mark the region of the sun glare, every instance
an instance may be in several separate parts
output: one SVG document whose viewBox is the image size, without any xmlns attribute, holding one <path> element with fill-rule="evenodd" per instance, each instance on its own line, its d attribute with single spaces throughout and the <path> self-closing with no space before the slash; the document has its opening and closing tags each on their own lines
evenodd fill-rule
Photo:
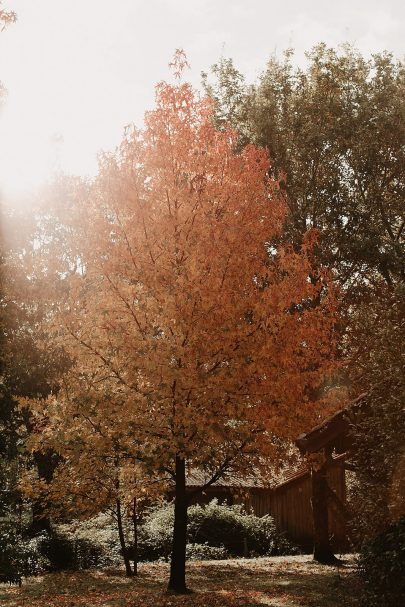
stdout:
<svg viewBox="0 0 405 607">
<path fill-rule="evenodd" d="M 17 108 L 8 100 L 2 112 L 0 120 L 0 180 L 1 196 L 8 201 L 13 201 L 31 193 L 46 180 L 57 167 L 58 159 L 58 139 L 44 129 L 44 125 L 39 122 L 35 123 L 24 115 L 24 108 Z"/>
</svg>

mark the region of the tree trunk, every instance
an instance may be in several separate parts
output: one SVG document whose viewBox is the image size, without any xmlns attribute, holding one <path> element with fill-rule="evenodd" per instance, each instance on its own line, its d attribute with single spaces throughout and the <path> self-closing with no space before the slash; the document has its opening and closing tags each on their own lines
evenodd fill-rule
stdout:
<svg viewBox="0 0 405 607">
<path fill-rule="evenodd" d="M 43 532 L 51 533 L 51 524 L 50 519 L 46 512 L 45 508 L 41 501 L 35 500 L 32 504 L 32 521 L 27 534 L 34 536 Z"/>
<path fill-rule="evenodd" d="M 138 524 L 137 517 L 137 506 L 136 497 L 134 497 L 133 500 L 133 539 L 134 543 L 133 548 L 133 573 L 136 577 L 138 573 L 138 533 L 137 522 Z"/>
<path fill-rule="evenodd" d="M 44 452 L 38 451 L 33 451 L 33 459 L 36 465 L 39 479 L 45 481 L 49 484 L 53 478 L 54 472 L 60 460 L 59 456 L 52 449 L 48 449 Z M 28 530 L 28 534 L 34 536 L 39 533 L 44 532 L 51 533 L 51 521 L 47 509 L 48 504 L 40 499 L 34 499 L 32 502 L 32 521 Z M 34 423 L 32 415 L 30 411 L 27 407 L 23 407 L 21 411 L 24 424 L 27 430 L 28 434 L 32 434 L 34 430 Z"/>
<path fill-rule="evenodd" d="M 339 517 L 340 521 L 344 528 L 344 533 L 352 540 L 350 533 L 350 531 L 347 527 L 347 522 L 350 521 L 350 515 L 344 503 L 340 499 L 334 490 L 327 484 L 327 492 L 328 502 L 333 508 Z"/>
<path fill-rule="evenodd" d="M 126 547 L 125 538 L 123 530 L 122 521 L 121 504 L 119 499 L 116 503 L 117 522 L 120 544 L 125 566 L 126 572 L 127 577 L 132 577 L 133 575 L 127 549 Z"/>
<path fill-rule="evenodd" d="M 312 469 L 311 476 L 312 493 L 311 502 L 313 516 L 314 538 L 314 559 L 323 564 L 333 564 L 338 562 L 331 548 L 329 536 L 328 513 L 328 489 L 326 471 L 326 467 L 324 466 L 319 470 Z"/>
<path fill-rule="evenodd" d="M 29 530 L 29 534 L 34 536 L 42 532 L 51 532 L 51 523 L 49 515 L 47 512 L 47 503 L 45 503 L 40 499 L 35 499 L 32 503 L 32 521 Z M 54 472 L 57 465 L 57 461 L 54 452 L 48 450 L 44 453 L 36 451 L 33 456 L 37 469 L 39 478 L 49 483 L 52 481 Z"/>
<path fill-rule="evenodd" d="M 170 577 L 168 589 L 181 594 L 187 593 L 185 578 L 186 547 L 187 525 L 187 508 L 186 487 L 185 464 L 185 458 L 176 455 L 176 470 L 174 526 L 172 552 L 170 572 Z"/>
</svg>

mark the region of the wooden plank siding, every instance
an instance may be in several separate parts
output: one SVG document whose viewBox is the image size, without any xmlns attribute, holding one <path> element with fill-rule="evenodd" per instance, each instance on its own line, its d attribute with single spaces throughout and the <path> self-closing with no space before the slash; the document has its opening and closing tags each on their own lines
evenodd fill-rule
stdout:
<svg viewBox="0 0 405 607">
<path fill-rule="evenodd" d="M 301 471 L 296 476 L 274 488 L 269 489 L 257 487 L 239 488 L 224 486 L 212 486 L 205 490 L 204 494 L 195 497 L 191 502 L 203 504 L 217 498 L 219 503 L 238 504 L 243 504 L 247 512 L 251 512 L 260 517 L 268 514 L 273 517 L 279 530 L 286 533 L 289 539 L 305 551 L 312 552 L 313 544 L 313 524 L 311 504 L 311 479 L 309 471 Z M 343 503 L 345 502 L 345 471 L 342 463 L 331 466 L 328 470 L 327 476 L 329 485 Z M 333 511 L 329 508 L 329 516 L 331 536 L 331 543 L 335 551 L 345 550 L 347 544 L 344 526 Z"/>
<path fill-rule="evenodd" d="M 311 503 L 311 478 L 308 472 L 273 489 L 263 502 L 263 498 L 253 495 L 251 501 L 252 510 L 260 517 L 267 513 L 273 516 L 277 527 L 282 531 L 296 544 L 306 551 L 312 551 L 313 543 L 313 523 Z M 331 538 L 331 544 L 335 550 L 344 550 L 347 544 L 344 526 L 329 507 L 329 515 Z M 345 503 L 345 472 L 343 466 L 339 465 L 328 469 L 327 477 L 330 488 L 334 490 L 339 499 Z"/>
<path fill-rule="evenodd" d="M 286 533 L 289 538 L 303 548 L 307 550 L 312 550 L 312 542 L 313 530 L 311 504 L 311 484 L 309 472 L 304 475 L 288 483 L 282 485 L 274 490 L 270 513 L 274 518 L 278 528 Z"/>
</svg>

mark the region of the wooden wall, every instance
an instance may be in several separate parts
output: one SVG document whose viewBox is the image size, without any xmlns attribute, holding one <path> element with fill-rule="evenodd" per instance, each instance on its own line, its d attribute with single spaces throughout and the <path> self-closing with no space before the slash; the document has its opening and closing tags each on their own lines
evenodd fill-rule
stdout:
<svg viewBox="0 0 405 607">
<path fill-rule="evenodd" d="M 284 483 L 273 489 L 254 488 L 242 489 L 237 489 L 229 487 L 214 486 L 209 488 L 201 495 L 192 500 L 192 503 L 207 503 L 215 497 L 221 503 L 225 502 L 229 504 L 237 503 L 244 504 L 245 508 L 258 516 L 269 514 L 273 517 L 278 528 L 285 533 L 295 544 L 307 552 L 312 552 L 313 546 L 313 525 L 311 505 L 311 478 L 308 472 L 303 474 Z M 329 514 L 332 547 L 336 551 L 347 550 L 347 542 L 343 524 L 339 521 L 334 513 L 330 509 Z M 328 469 L 328 483 L 343 503 L 345 502 L 345 472 L 342 465 L 334 465 Z"/>
<path fill-rule="evenodd" d="M 261 490 L 253 489 L 245 503 L 247 509 L 252 509 L 257 516 L 269 514 L 274 517 L 277 527 L 286 533 L 288 537 L 306 551 L 312 551 L 313 543 L 313 525 L 311 505 L 311 481 L 310 474 L 306 473 L 299 477 L 283 484 L 272 490 Z M 336 550 L 345 550 L 347 544 L 344 526 L 337 518 L 333 512 L 329 509 L 329 516 L 332 547 Z M 345 474 L 343 466 L 333 466 L 328 471 L 328 484 L 335 492 L 341 501 L 345 502 Z"/>
</svg>

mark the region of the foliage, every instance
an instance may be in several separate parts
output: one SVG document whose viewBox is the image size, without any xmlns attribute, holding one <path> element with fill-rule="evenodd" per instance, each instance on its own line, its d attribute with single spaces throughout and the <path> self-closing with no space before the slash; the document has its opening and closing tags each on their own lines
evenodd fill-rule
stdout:
<svg viewBox="0 0 405 607">
<path fill-rule="evenodd" d="M 117 535 L 116 522 L 111 513 L 105 512 L 91 518 L 83 520 L 76 519 L 66 523 L 55 525 L 56 532 L 59 536 L 65 538 L 71 542 L 78 540 L 87 543 L 92 543 L 105 556 L 105 560 L 111 564 L 120 565 L 122 562 L 121 547 Z M 130 536 L 129 521 L 124 519 L 124 529 L 126 537 Z"/>
<path fill-rule="evenodd" d="M 39 431 L 30 446 L 36 450 L 52 449 L 89 479 L 93 473 L 95 459 L 115 464 L 117 454 L 130 465 L 140 463 L 152 479 L 162 475 L 175 485 L 179 497 L 186 461 L 209 474 L 210 482 L 246 465 L 246 459 L 264 469 L 279 447 L 316 419 L 326 405 L 313 395 L 333 365 L 333 300 L 324 268 L 312 265 L 315 233 L 306 234 L 296 249 L 285 243 L 270 247 L 281 231 L 286 210 L 277 180 L 268 176 L 268 153 L 251 145 L 236 151 L 237 134 L 230 128 L 218 131 L 212 123 L 212 102 L 198 97 L 189 84 L 180 82 L 174 86 L 161 82 L 156 89 L 156 108 L 145 116 L 145 129 L 128 128 L 117 152 L 101 156 L 99 173 L 93 183 L 67 182 L 74 187 L 51 219 L 40 226 L 52 231 L 38 234 L 37 261 L 43 273 L 61 277 L 63 297 L 55 304 L 53 292 L 44 292 L 55 344 L 63 344 L 75 365 L 63 376 L 64 389 L 44 402 L 30 402 Z M 108 489 L 98 489 L 100 510 L 111 497 Z M 181 71 L 184 54 L 179 51 L 174 61 Z M 67 494 L 66 485 L 60 483 L 60 501 Z M 183 499 L 182 530 L 186 506 Z M 181 545 L 185 549 L 183 531 Z"/>
<path fill-rule="evenodd" d="M 38 575 L 47 571 L 76 570 L 83 570 L 96 567 L 104 567 L 112 564 L 116 564 L 118 560 L 108 548 L 88 537 L 84 538 L 78 537 L 52 530 L 51 532 L 43 532 L 33 537 L 18 530 L 13 522 L 7 525 L 3 523 L 0 528 L 0 543 L 1 547 L 0 566 L 0 573 L 17 573 L 25 577 Z"/>
<path fill-rule="evenodd" d="M 241 505 L 232 505 L 220 504 L 215 499 L 206 505 L 194 505 L 189 507 L 188 512 L 187 541 L 189 546 L 188 551 L 193 554 L 193 558 L 197 559 L 198 550 L 197 546 L 201 546 L 201 554 L 205 553 L 208 559 L 209 548 L 217 548 L 220 552 L 213 554 L 234 556 L 297 554 L 297 549 L 276 528 L 273 520 L 270 516 L 258 517 L 246 513 Z M 140 529 L 140 537 L 139 544 L 140 558 L 148 560 L 163 557 L 166 561 L 170 554 L 172 546 L 172 534 L 174 518 L 174 505 L 169 503 L 151 509 Z"/>
<path fill-rule="evenodd" d="M 22 400 L 28 398 L 44 399 L 51 393 L 57 393 L 62 372 L 68 368 L 69 361 L 61 347 L 55 346 L 49 341 L 44 320 L 45 312 L 40 295 L 48 284 L 33 270 L 33 258 L 35 254 L 34 221 L 30 213 L 1 208 L 0 254 L 0 479 L 4 482 L 0 500 L 0 512 L 8 512 L 12 515 L 17 509 L 32 510 L 32 525 L 36 532 L 47 527 L 49 521 L 42 517 L 43 507 L 35 500 L 30 504 L 22 498 L 19 483 L 22 471 L 29 470 L 43 480 L 49 482 L 58 461 L 56 454 L 46 449 L 43 453 L 33 449 L 30 453 L 26 447 L 26 440 L 33 430 L 33 418 L 28 408 L 20 405 Z"/>
<path fill-rule="evenodd" d="M 17 573 L 25 577 L 39 574 L 49 568 L 50 562 L 41 551 L 41 543 L 44 538 L 40 536 L 33 538 L 27 536 L 23 536 L 14 523 L 14 522 L 7 524 L 3 523 L 0 528 L 0 543 L 1 547 L 0 566 L 0 573 Z"/>
<path fill-rule="evenodd" d="M 52 533 L 43 537 L 39 544 L 39 552 L 49 561 L 48 571 L 75 570 L 85 570 L 90 568 L 101 567 L 111 565 L 113 561 L 108 554 L 105 553 L 101 546 L 87 539 L 70 538 L 59 534 Z"/>
<path fill-rule="evenodd" d="M 110 516 L 106 529 L 111 530 L 112 524 L 114 537 L 108 550 L 110 563 L 122 558 L 127 568 L 128 575 L 132 575 L 128 545 L 133 541 L 134 527 L 138 525 L 147 504 L 164 490 L 164 485 L 159 478 L 151 479 L 146 476 L 139 463 L 135 464 L 126 460 L 113 443 L 109 452 L 103 441 L 100 446 L 99 435 L 89 435 L 86 445 L 80 444 L 79 450 L 77 440 L 65 448 L 63 461 L 59 463 L 50 483 L 45 483 L 30 472 L 23 475 L 20 484 L 23 488 L 24 494 L 47 505 L 46 513 L 67 532 L 74 527 L 80 526 L 84 542 L 94 544 L 93 536 L 85 531 L 90 529 L 98 536 L 97 521 Z M 131 557 L 136 562 L 135 552 L 132 548 Z M 74 533 L 71 538 L 75 543 L 78 535 Z M 71 520 L 71 525 L 62 525 Z"/>
<path fill-rule="evenodd" d="M 354 462 L 357 472 L 351 504 L 354 515 L 352 526 L 359 543 L 384 530 L 391 521 L 404 514 L 405 490 L 403 484 L 405 460 L 403 438 L 405 430 L 403 410 L 404 394 L 404 251 L 405 223 L 404 209 L 405 173 L 405 65 L 387 53 L 375 54 L 369 61 L 348 45 L 336 50 L 320 44 L 307 54 L 307 65 L 303 70 L 293 66 L 293 51 L 287 51 L 281 61 L 272 58 L 255 86 L 249 87 L 230 60 L 222 60 L 213 70 L 214 81 L 205 76 L 205 85 L 216 106 L 216 122 L 221 128 L 228 118 L 239 131 L 241 145 L 247 141 L 266 146 L 273 161 L 269 174 L 283 180 L 283 191 L 290 211 L 282 238 L 291 239 L 297 247 L 309 225 L 320 230 L 317 253 L 341 287 L 340 317 L 337 328 L 341 334 L 340 353 L 346 369 L 339 381 L 348 387 L 348 396 L 365 393 L 363 413 L 354 420 Z"/>
<path fill-rule="evenodd" d="M 365 588 L 364 604 L 368 607 L 395 607 L 400 604 L 405 595 L 405 517 L 403 517 L 365 545 L 359 559 L 359 565 Z"/>
<path fill-rule="evenodd" d="M 156 109 L 147 115 L 145 132 L 129 130 L 118 152 L 101 158 L 100 173 L 91 189 L 84 186 L 76 191 L 76 207 L 70 208 L 71 240 L 60 255 L 60 242 L 49 260 L 49 271 L 66 272 L 66 300 L 60 304 L 54 327 L 78 363 L 66 379 L 67 391 L 36 409 L 59 427 L 44 437 L 63 453 L 71 438 L 82 447 L 90 434 L 97 435 L 100 446 L 115 443 L 129 456 L 172 471 L 175 453 L 192 458 L 194 467 L 207 463 L 214 469 L 225 460 L 238 460 L 245 444 L 258 436 L 266 449 L 274 451 L 271 434 L 295 436 L 298 428 L 317 415 L 308 393 L 309 385 L 321 382 L 330 350 L 329 300 L 314 311 L 304 304 L 320 296 L 327 279 L 321 272 L 316 285 L 309 282 L 311 235 L 297 253 L 286 246 L 269 258 L 268 243 L 280 231 L 285 210 L 275 181 L 266 179 L 267 155 L 250 145 L 239 154 L 234 151 L 235 134 L 230 130 L 218 133 L 210 123 L 211 104 L 197 98 L 188 83 L 174 87 L 163 83 L 158 86 Z M 272 434 L 262 432 L 267 423 Z M 69 255 L 76 250 L 76 260 Z"/>
<path fill-rule="evenodd" d="M 140 530 L 139 539 L 139 554 L 140 560 L 152 560 L 162 558 L 167 561 L 168 560 L 172 549 L 174 517 L 174 509 L 173 504 L 168 503 L 152 507 L 146 515 Z"/>
<path fill-rule="evenodd" d="M 364 411 L 355 421 L 354 436 L 355 446 L 353 460 L 357 470 L 357 483 L 353 498 L 355 516 L 353 524 L 359 538 L 369 538 L 385 529 L 390 522 L 405 514 L 404 508 L 405 496 L 404 476 L 405 456 L 403 440 L 405 433 L 405 423 L 403 411 L 403 405 L 405 398 L 405 389 L 403 361 L 405 337 L 405 325 L 404 288 L 399 284 L 394 290 L 386 290 L 383 297 L 377 299 L 363 307 L 359 307 L 352 320 L 352 331 L 349 335 L 353 359 L 352 372 L 353 381 L 359 391 L 367 392 Z"/>
<path fill-rule="evenodd" d="M 207 543 L 212 546 L 224 546 L 233 556 L 296 554 L 296 549 L 276 528 L 274 521 L 271 516 L 258 517 L 252 514 L 247 514 L 242 505 L 237 504 L 230 506 L 223 504 L 218 504 L 217 500 L 212 500 L 207 506 L 196 505 L 189 508 L 188 536 L 193 542 L 202 544 Z"/>
<path fill-rule="evenodd" d="M 322 262 L 333 270 L 335 277 L 355 299 L 360 285 L 382 279 L 388 283 L 404 274 L 404 237 L 403 194 L 405 186 L 405 115 L 404 108 L 405 66 L 387 53 L 375 54 L 371 60 L 366 60 L 355 49 L 346 45 L 337 51 L 321 43 L 307 54 L 307 66 L 304 70 L 293 66 L 293 50 L 286 51 L 283 60 L 271 59 L 256 85 L 249 88 L 230 60 L 223 60 L 213 68 L 214 82 L 205 76 L 205 87 L 216 103 L 216 119 L 220 126 L 229 119 L 240 133 L 242 142 L 250 141 L 268 148 L 272 161 L 271 174 L 283 180 L 286 199 L 290 213 L 284 236 L 299 244 L 309 226 L 320 230 L 320 245 L 318 253 Z"/>
</svg>

